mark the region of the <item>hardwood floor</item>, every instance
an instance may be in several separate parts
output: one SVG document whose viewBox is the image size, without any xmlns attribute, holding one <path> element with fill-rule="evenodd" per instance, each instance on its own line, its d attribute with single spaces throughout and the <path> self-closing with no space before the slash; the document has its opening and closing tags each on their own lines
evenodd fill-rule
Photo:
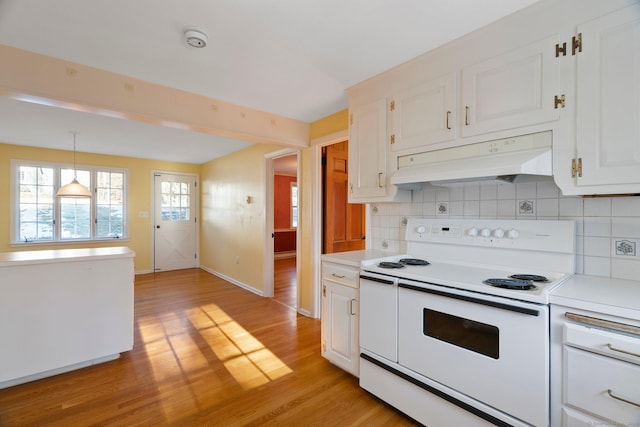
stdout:
<svg viewBox="0 0 640 427">
<path fill-rule="evenodd" d="M 356 378 L 334 366 L 320 356 L 320 322 L 297 314 L 294 310 L 272 299 L 259 297 L 198 269 L 137 276 L 135 287 L 135 342 L 133 350 L 124 354 L 117 360 L 6 389 L 0 390 L 0 426 L 256 426 L 260 425 L 305 426 L 408 426 L 417 424 L 361 389 Z"/>
<path fill-rule="evenodd" d="M 297 299 L 296 286 L 297 288 L 296 265 L 296 258 L 294 257 L 287 258 L 275 259 L 274 264 L 274 299 L 292 308 L 296 308 Z"/>
</svg>

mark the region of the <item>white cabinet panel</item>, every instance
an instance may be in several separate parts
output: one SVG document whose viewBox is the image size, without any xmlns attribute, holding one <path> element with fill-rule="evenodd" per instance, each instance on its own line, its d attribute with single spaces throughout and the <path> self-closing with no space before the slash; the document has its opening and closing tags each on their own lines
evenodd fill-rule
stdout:
<svg viewBox="0 0 640 427">
<path fill-rule="evenodd" d="M 581 159 L 582 173 L 577 178 L 577 186 L 587 186 L 613 184 L 636 184 L 635 191 L 640 190 L 640 8 L 635 5 L 579 26 L 577 32 L 581 35 L 583 48 L 577 56 L 577 125 L 576 133 L 577 157 Z"/>
<path fill-rule="evenodd" d="M 454 140 L 456 136 L 456 73 L 451 73 L 442 77 L 399 93 L 392 97 L 390 104 L 390 116 L 391 126 L 390 145 L 392 152 L 422 146 L 426 147 L 438 143 Z"/>
<path fill-rule="evenodd" d="M 553 36 L 525 46 L 521 48 L 468 67 L 462 70 L 462 88 L 461 135 L 465 137 L 538 124 L 559 119 L 559 109 L 555 108 L 554 100 L 559 86 L 559 72 L 558 63 L 555 57 L 555 46 L 558 37 Z"/>
<path fill-rule="evenodd" d="M 350 110 L 349 147 L 349 196 L 350 202 L 361 198 L 380 197 L 386 196 L 386 190 L 385 181 L 387 172 L 386 167 L 386 99 L 381 100 Z"/>
<path fill-rule="evenodd" d="M 359 328 L 358 315 L 359 306 L 358 302 L 359 292 L 356 283 L 351 283 L 347 286 L 334 281 L 330 279 L 334 273 L 346 277 L 357 277 L 358 269 L 346 267 L 331 263 L 322 262 L 322 326 L 321 330 L 322 336 L 322 356 L 344 370 L 357 376 L 359 372 L 359 345 L 358 332 Z"/>
</svg>

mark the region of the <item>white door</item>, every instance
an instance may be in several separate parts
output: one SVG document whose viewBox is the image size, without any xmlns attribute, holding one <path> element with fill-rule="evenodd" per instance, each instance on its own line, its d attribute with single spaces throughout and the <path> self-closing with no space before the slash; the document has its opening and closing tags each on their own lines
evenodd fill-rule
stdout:
<svg viewBox="0 0 640 427">
<path fill-rule="evenodd" d="M 154 271 L 162 271 L 192 268 L 197 267 L 197 231 L 196 180 L 195 176 L 156 173 L 154 180 L 154 192 L 155 196 L 154 217 Z"/>
</svg>

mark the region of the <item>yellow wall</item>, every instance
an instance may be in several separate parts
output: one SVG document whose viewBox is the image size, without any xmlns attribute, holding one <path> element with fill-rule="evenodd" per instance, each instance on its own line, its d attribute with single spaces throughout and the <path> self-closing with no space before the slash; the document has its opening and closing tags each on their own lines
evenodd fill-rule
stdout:
<svg viewBox="0 0 640 427">
<path fill-rule="evenodd" d="M 283 148 L 275 145 L 258 144 L 202 165 L 201 182 L 201 214 L 200 266 L 260 291 L 264 291 L 263 272 L 264 245 L 266 236 L 265 225 L 265 154 Z M 251 197 L 251 203 L 247 203 L 247 197 Z"/>
<path fill-rule="evenodd" d="M 196 165 L 161 161 L 83 153 L 77 152 L 76 161 L 78 165 L 93 165 L 110 167 L 125 168 L 129 170 L 128 218 L 130 239 L 111 242 L 85 242 L 69 244 L 47 245 L 38 244 L 14 246 L 10 246 L 10 218 L 12 206 L 10 198 L 10 179 L 11 175 L 10 160 L 17 159 L 72 164 L 74 154 L 70 151 L 55 150 L 4 144 L 0 143 L 0 203 L 0 252 L 47 249 L 57 249 L 78 247 L 127 246 L 136 252 L 135 269 L 137 273 L 152 271 L 152 243 L 151 238 L 152 222 L 151 191 L 152 187 L 151 174 L 154 170 L 196 174 L 200 174 L 200 165 Z M 139 211 L 146 211 L 150 213 L 149 218 L 139 218 Z"/>
<path fill-rule="evenodd" d="M 318 120 L 310 124 L 310 140 L 312 141 L 317 138 L 335 133 L 341 131 L 348 129 L 348 110 L 346 109 Z"/>
</svg>

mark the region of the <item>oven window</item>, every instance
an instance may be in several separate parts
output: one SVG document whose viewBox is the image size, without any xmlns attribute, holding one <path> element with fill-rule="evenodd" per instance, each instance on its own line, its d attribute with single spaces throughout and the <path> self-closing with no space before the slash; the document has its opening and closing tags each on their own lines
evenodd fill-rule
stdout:
<svg viewBox="0 0 640 427">
<path fill-rule="evenodd" d="M 495 326 L 482 323 L 472 320 L 424 308 L 423 311 L 423 333 L 428 336 L 475 352 L 495 359 L 499 359 L 499 329 Z"/>
</svg>

